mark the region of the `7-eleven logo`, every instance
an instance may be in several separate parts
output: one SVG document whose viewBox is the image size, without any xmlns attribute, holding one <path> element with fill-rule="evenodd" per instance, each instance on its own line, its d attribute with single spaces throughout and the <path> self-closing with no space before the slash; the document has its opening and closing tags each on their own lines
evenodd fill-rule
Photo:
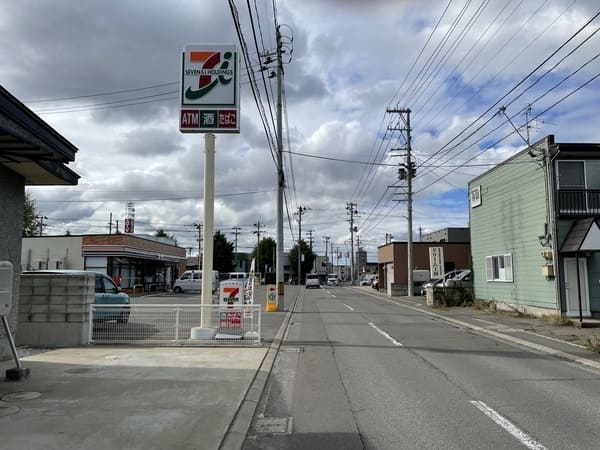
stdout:
<svg viewBox="0 0 600 450">
<path fill-rule="evenodd" d="M 226 287 L 222 290 L 226 295 L 226 299 L 229 304 L 238 303 L 239 303 L 239 299 L 240 289 L 239 287 Z"/>
<path fill-rule="evenodd" d="M 183 72 L 187 76 L 198 76 L 198 82 L 197 89 L 193 89 L 190 85 L 185 92 L 185 98 L 189 100 L 196 100 L 206 95 L 219 85 L 227 85 L 233 80 L 234 72 L 230 66 L 230 62 L 233 66 L 233 52 L 229 51 L 222 52 L 216 51 L 189 51 L 187 55 L 189 59 L 186 63 L 188 68 Z"/>
</svg>

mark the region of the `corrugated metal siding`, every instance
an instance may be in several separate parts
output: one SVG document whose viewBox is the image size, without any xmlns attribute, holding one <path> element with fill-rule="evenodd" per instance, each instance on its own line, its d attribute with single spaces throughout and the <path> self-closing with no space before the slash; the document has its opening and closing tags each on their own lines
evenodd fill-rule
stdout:
<svg viewBox="0 0 600 450">
<path fill-rule="evenodd" d="M 538 236 L 543 234 L 546 218 L 544 170 L 525 152 L 507 164 L 476 179 L 469 187 L 481 185 L 482 205 L 470 209 L 471 241 L 473 262 L 475 295 L 479 299 L 491 300 L 544 308 L 556 309 L 556 296 L 553 281 L 549 281 L 541 274 L 541 267 L 544 261 L 541 255 L 542 248 L 539 243 Z M 499 255 L 509 253 L 513 255 L 513 282 L 486 282 L 486 256 Z"/>
</svg>

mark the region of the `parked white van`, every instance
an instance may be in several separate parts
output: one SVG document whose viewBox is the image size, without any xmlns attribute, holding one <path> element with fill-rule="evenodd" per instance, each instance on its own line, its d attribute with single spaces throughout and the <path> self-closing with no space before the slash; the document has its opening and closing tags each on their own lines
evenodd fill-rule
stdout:
<svg viewBox="0 0 600 450">
<path fill-rule="evenodd" d="M 245 272 L 233 272 L 229 273 L 229 279 L 231 280 L 246 281 L 249 276 L 249 274 Z"/>
<path fill-rule="evenodd" d="M 175 282 L 173 286 L 173 292 L 180 293 L 188 291 L 201 291 L 202 287 L 202 270 L 188 270 L 183 273 Z M 212 288 L 213 292 L 218 290 L 219 282 L 219 276 L 218 271 L 213 271 L 212 284 Z"/>
</svg>

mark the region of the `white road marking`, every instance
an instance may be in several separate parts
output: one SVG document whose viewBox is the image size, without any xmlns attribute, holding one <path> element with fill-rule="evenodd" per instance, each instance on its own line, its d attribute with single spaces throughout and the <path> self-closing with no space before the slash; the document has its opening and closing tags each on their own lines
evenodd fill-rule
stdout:
<svg viewBox="0 0 600 450">
<path fill-rule="evenodd" d="M 369 325 L 391 342 L 395 345 L 398 346 L 402 346 L 404 345 L 396 340 L 383 330 L 379 328 L 375 325 L 373 323 L 369 323 Z"/>
<path fill-rule="evenodd" d="M 548 450 L 543 445 L 522 431 L 511 422 L 503 417 L 483 402 L 479 401 L 469 401 L 471 403 L 498 425 L 504 429 L 529 449 L 536 450 Z"/>
<path fill-rule="evenodd" d="M 342 304 L 349 309 L 349 310 L 354 311 L 354 310 L 355 309 L 350 306 L 344 303 Z"/>
</svg>

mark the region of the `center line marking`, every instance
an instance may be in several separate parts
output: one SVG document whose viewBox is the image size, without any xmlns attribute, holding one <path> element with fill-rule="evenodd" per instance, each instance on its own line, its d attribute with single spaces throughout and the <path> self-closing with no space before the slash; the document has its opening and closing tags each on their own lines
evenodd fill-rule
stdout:
<svg viewBox="0 0 600 450">
<path fill-rule="evenodd" d="M 378 327 L 372 323 L 367 323 L 375 330 L 382 335 L 396 346 L 402 346 L 404 345 L 396 340 L 386 332 Z"/>
<path fill-rule="evenodd" d="M 498 425 L 504 429 L 525 446 L 530 449 L 535 450 L 548 450 L 543 445 L 519 429 L 518 427 L 508 420 L 500 415 L 495 411 L 483 402 L 479 401 L 470 401 L 470 403 L 476 407 Z"/>
<path fill-rule="evenodd" d="M 350 306 L 344 303 L 342 304 L 349 309 L 349 310 L 354 311 L 354 310 L 355 309 Z"/>
</svg>

